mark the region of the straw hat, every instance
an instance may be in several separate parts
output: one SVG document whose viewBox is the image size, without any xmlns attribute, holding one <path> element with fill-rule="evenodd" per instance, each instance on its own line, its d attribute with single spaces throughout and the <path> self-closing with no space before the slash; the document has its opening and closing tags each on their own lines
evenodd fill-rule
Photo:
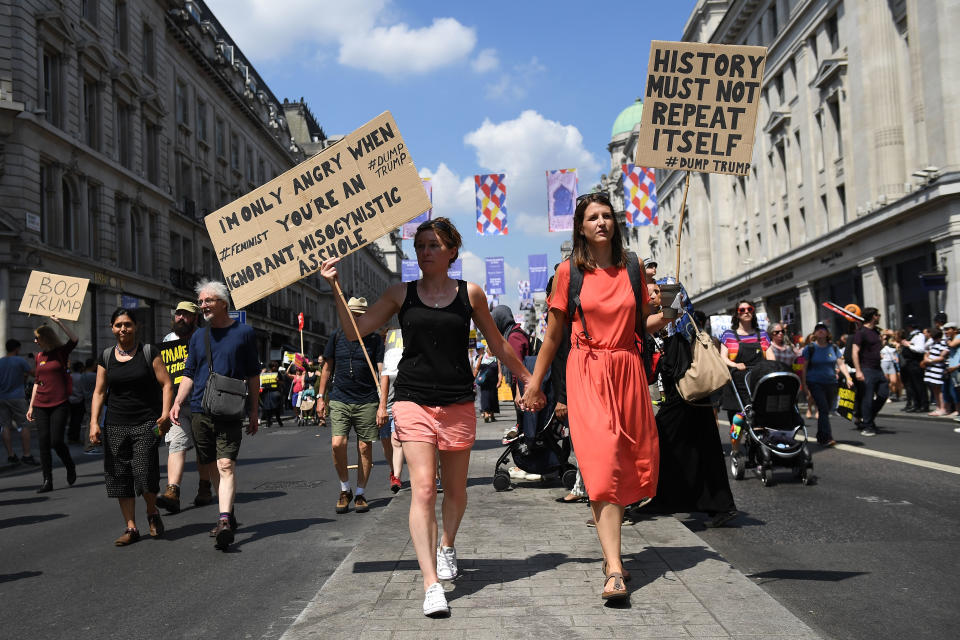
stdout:
<svg viewBox="0 0 960 640">
<path fill-rule="evenodd" d="M 361 314 L 365 313 L 368 307 L 367 300 L 363 297 L 351 297 L 347 304 L 348 309 L 352 312 L 357 314 Z"/>
</svg>

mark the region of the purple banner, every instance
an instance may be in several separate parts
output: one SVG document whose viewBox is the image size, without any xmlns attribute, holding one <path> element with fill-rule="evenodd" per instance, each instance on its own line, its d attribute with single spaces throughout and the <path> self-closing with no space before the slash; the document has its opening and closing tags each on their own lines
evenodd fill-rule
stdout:
<svg viewBox="0 0 960 640">
<path fill-rule="evenodd" d="M 421 224 L 431 219 L 432 208 L 424 213 L 403 224 L 401 229 L 403 239 L 413 239 L 417 228 Z M 432 183 L 429 178 L 421 178 L 423 184 L 429 199 L 432 205 Z"/>
<path fill-rule="evenodd" d="M 448 270 L 448 277 L 457 280 L 463 279 L 463 269 L 462 260 L 458 259 L 453 262 L 453 263 Z"/>
<path fill-rule="evenodd" d="M 485 258 L 486 274 L 486 291 L 488 295 L 501 295 L 505 294 L 504 281 L 504 257 L 489 257 Z"/>
<path fill-rule="evenodd" d="M 548 212 L 548 228 L 549 232 L 568 231 L 573 230 L 573 220 L 576 201 L 578 194 L 578 181 L 576 169 L 561 169 L 546 172 L 547 180 Z"/>
<path fill-rule="evenodd" d="M 401 276 L 402 282 L 408 282 L 418 280 L 420 277 L 420 272 L 417 260 L 406 260 L 402 260 L 401 269 Z"/>
<path fill-rule="evenodd" d="M 531 292 L 544 292 L 548 281 L 547 264 L 547 254 L 534 254 L 528 256 L 528 267 L 530 286 Z"/>
</svg>

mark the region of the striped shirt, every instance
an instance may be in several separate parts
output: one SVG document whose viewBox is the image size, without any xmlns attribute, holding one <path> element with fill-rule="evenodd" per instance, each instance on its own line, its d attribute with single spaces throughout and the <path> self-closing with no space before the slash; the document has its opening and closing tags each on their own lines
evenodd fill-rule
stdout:
<svg viewBox="0 0 960 640">
<path fill-rule="evenodd" d="M 734 330 L 728 328 L 721 337 L 721 343 L 726 346 L 730 360 L 734 362 L 738 353 L 740 343 L 748 344 L 753 343 L 757 343 L 759 338 L 761 351 L 765 352 L 769 349 L 771 342 L 766 332 L 762 330 L 749 335 L 741 335 L 737 336 Z"/>
<path fill-rule="evenodd" d="M 924 370 L 924 381 L 929 384 L 937 385 L 941 385 L 943 381 L 943 375 L 945 368 L 945 361 L 933 362 L 930 360 L 944 356 L 948 350 L 945 339 L 941 339 L 940 341 L 932 342 L 927 351 L 928 362 Z"/>
</svg>

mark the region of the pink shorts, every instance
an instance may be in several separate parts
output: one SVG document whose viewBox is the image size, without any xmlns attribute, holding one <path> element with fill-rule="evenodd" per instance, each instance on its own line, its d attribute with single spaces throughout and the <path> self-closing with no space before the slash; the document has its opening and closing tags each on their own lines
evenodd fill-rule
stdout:
<svg viewBox="0 0 960 640">
<path fill-rule="evenodd" d="M 407 401 L 398 401 L 393 404 L 396 437 L 401 442 L 425 442 L 433 444 L 440 450 L 466 450 L 472 448 L 476 435 L 476 423 L 475 406 L 473 402 L 467 402 L 443 406 L 426 406 Z"/>
</svg>

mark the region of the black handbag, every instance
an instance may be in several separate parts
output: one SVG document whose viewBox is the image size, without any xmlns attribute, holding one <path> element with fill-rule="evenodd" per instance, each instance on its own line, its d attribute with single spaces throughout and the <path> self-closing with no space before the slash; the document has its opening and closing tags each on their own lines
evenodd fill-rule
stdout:
<svg viewBox="0 0 960 640">
<path fill-rule="evenodd" d="M 208 367 L 208 377 L 204 390 L 201 403 L 203 413 L 212 418 L 223 421 L 242 421 L 246 414 L 246 402 L 249 391 L 247 381 L 241 380 L 218 374 L 213 371 L 210 338 L 210 330 L 208 326 L 205 336 L 205 344 Z"/>
</svg>

